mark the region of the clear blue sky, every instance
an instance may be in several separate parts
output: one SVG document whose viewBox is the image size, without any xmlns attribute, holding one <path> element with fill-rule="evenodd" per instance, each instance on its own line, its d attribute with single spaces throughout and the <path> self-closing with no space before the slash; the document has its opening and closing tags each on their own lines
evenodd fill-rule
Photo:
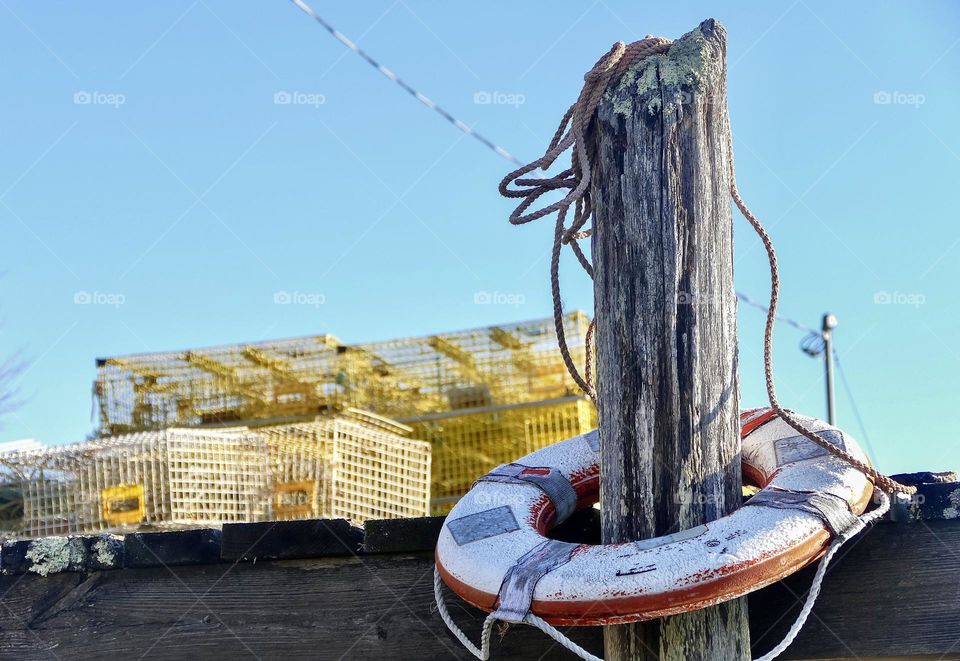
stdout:
<svg viewBox="0 0 960 661">
<path fill-rule="evenodd" d="M 20 382 L 24 405 L 4 419 L 0 440 L 34 437 L 51 444 L 82 439 L 90 430 L 94 357 L 328 332 L 354 342 L 547 316 L 549 221 L 516 229 L 505 222 L 511 205 L 495 191 L 509 164 L 439 119 L 347 50 L 289 2 L 171 1 L 147 4 L 0 1 L 0 78 L 5 102 L 0 107 L 0 303 L 2 354 L 20 349 L 31 362 Z M 960 468 L 960 451 L 948 413 L 956 409 L 960 385 L 957 286 L 960 275 L 960 226 L 955 198 L 960 172 L 960 139 L 957 135 L 960 6 L 951 2 L 642 3 L 608 0 L 543 3 L 392 2 L 332 3 L 314 0 L 315 8 L 347 35 L 449 110 L 523 159 L 539 156 L 591 63 L 617 39 L 680 35 L 711 15 L 725 23 L 729 33 L 729 89 L 741 191 L 771 230 L 782 257 L 783 313 L 814 326 L 828 309 L 840 318 L 836 342 L 884 471 Z M 801 333 L 781 325 L 776 356 L 782 400 L 795 410 L 823 415 L 821 365 L 798 351 Z M 759 354 L 763 314 L 746 307 L 740 313 L 742 402 L 764 404 Z M 736 279 L 739 290 L 762 301 L 769 289 L 763 252 L 744 220 L 736 219 Z M 563 275 L 567 307 L 592 309 L 591 286 L 568 256 Z M 856 421 L 841 391 L 839 421 L 856 432 Z M 509 94 L 516 103 L 475 103 L 483 92 Z M 476 292 L 499 292 L 501 304 L 475 305 Z M 274 104 L 277 92 L 299 92 L 300 103 Z M 293 304 L 275 304 L 276 292 L 295 294 Z"/>
</svg>

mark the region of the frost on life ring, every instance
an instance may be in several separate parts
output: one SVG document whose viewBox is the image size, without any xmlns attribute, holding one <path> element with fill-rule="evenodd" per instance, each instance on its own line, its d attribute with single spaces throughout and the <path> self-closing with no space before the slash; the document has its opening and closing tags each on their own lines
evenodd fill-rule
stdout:
<svg viewBox="0 0 960 661">
<path fill-rule="evenodd" d="M 443 582 L 464 600 L 502 620 L 520 622 L 530 613 L 554 625 L 599 625 L 645 620 L 714 605 L 773 583 L 818 559 L 834 537 L 856 526 L 872 495 L 873 485 L 863 474 L 801 435 L 768 408 L 742 412 L 742 470 L 745 482 L 761 488 L 742 508 L 723 518 L 676 534 L 624 544 L 590 545 L 549 540 L 546 532 L 576 511 L 593 505 L 599 498 L 599 438 L 597 430 L 560 442 L 496 469 L 479 480 L 446 517 L 436 548 L 436 567 Z M 816 434 L 864 461 L 867 456 L 850 436 L 822 421 L 799 417 Z"/>
</svg>

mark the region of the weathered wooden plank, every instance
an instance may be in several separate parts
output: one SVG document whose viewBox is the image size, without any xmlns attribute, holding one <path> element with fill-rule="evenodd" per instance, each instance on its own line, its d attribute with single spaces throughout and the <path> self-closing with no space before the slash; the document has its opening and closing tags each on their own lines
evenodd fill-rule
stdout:
<svg viewBox="0 0 960 661">
<path fill-rule="evenodd" d="M 44 575 L 66 571 L 91 571 L 123 567 L 124 558 L 123 547 L 123 538 L 103 533 L 102 535 L 82 535 L 66 537 L 51 537 L 34 540 L 16 540 L 4 542 L 0 548 L 0 568 L 4 574 L 32 572 Z"/>
<path fill-rule="evenodd" d="M 184 530 L 161 532 L 140 532 L 127 534 L 124 538 L 124 566 L 129 568 L 164 566 L 175 566 L 189 564 L 211 564 L 220 560 L 221 552 L 221 531 L 217 529 L 188 529 Z"/>
<path fill-rule="evenodd" d="M 957 474 L 951 471 L 937 473 L 927 472 L 894 475 L 892 478 L 902 483 L 917 486 L 917 492 L 905 503 L 895 503 L 890 515 L 894 520 L 948 520 L 960 517 L 960 482 L 956 482 Z"/>
<path fill-rule="evenodd" d="M 367 521 L 364 526 L 363 552 L 368 553 L 398 553 L 414 551 L 432 550 L 436 545 L 444 520 L 442 516 L 402 519 L 393 519 L 371 520 Z"/>
<path fill-rule="evenodd" d="M 446 631 L 434 609 L 432 590 L 432 552 L 315 559 L 116 570 L 90 573 L 68 572 L 41 577 L 34 574 L 0 576 L 0 659 L 99 659 L 136 658 L 168 660 L 191 658 L 218 661 L 242 659 L 472 659 Z M 956 624 L 960 605 L 960 520 L 903 524 L 883 523 L 852 546 L 828 574 L 821 597 L 807 625 L 783 659 L 903 659 L 927 656 L 945 661 L 960 659 L 960 630 Z M 794 618 L 794 608 L 810 584 L 810 570 L 750 596 L 751 629 L 756 657 L 776 643 Z M 502 640 L 495 634 L 492 659 L 573 659 L 536 630 L 513 626 Z M 448 597 L 453 617 L 476 639 L 484 615 Z M 573 629 L 574 638 L 596 654 L 602 653 L 600 629 Z"/>
<path fill-rule="evenodd" d="M 353 555 L 361 551 L 364 531 L 351 525 L 349 521 L 342 519 L 315 520 L 303 520 L 224 524 L 222 529 L 221 548 L 221 558 L 226 561 L 268 559 L 285 559 L 348 555 Z"/>
<path fill-rule="evenodd" d="M 960 520 L 878 525 L 864 537 L 852 540 L 840 553 L 841 562 L 827 573 L 820 599 L 800 636 L 788 652 L 788 658 L 859 658 L 864 657 L 899 658 L 914 655 L 932 655 L 944 659 L 960 659 Z M 813 567 L 759 592 L 750 602 L 752 643 L 756 652 L 765 651 L 778 642 L 794 619 L 811 581 Z"/>
<path fill-rule="evenodd" d="M 722 517 L 740 506 L 740 483 L 736 315 L 726 102 L 726 32 L 721 24 L 710 19 L 672 44 L 668 53 L 639 60 L 600 103 L 590 152 L 596 153 L 591 192 L 595 216 L 592 245 L 596 318 L 597 398 L 600 426 L 603 538 L 606 543 L 626 542 L 678 532 Z M 742 599 L 674 617 L 605 629 L 608 660 L 749 660 L 746 602 Z"/>
<path fill-rule="evenodd" d="M 0 658 L 46 659 L 51 648 L 62 659 L 99 659 L 138 658 L 180 660 L 187 656 L 203 659 L 472 659 L 448 633 L 434 611 L 432 597 L 432 553 L 406 556 L 368 556 L 363 559 L 330 559 L 144 569 L 92 574 L 84 580 L 75 574 L 60 575 L 56 583 L 30 575 L 0 581 L 0 590 L 11 589 L 4 601 L 13 611 L 24 614 L 22 623 L 13 627 L 6 616 L 0 638 Z M 524 627 L 493 643 L 497 658 L 536 658 L 553 643 L 537 631 Z M 471 633 L 478 633 L 483 615 L 451 603 L 451 610 Z M 599 647 L 599 633 L 584 629 L 577 638 Z"/>
</svg>

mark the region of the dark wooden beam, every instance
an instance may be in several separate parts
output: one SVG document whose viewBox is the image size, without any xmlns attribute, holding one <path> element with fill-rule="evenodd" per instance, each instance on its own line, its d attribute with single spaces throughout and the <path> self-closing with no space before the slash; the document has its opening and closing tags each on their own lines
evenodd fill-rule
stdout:
<svg viewBox="0 0 960 661">
<path fill-rule="evenodd" d="M 275 561 L 209 562 L 218 556 L 208 549 L 219 537 L 205 534 L 194 564 L 182 564 L 94 571 L 82 562 L 46 576 L 19 573 L 0 575 L 0 659 L 136 659 L 233 661 L 239 659 L 463 659 L 473 659 L 446 630 L 435 611 L 432 590 L 433 554 L 438 519 L 420 519 L 401 524 L 367 526 L 370 548 L 381 552 Z M 844 549 L 842 558 L 831 568 L 813 615 L 783 659 L 960 659 L 960 518 L 941 519 L 882 523 Z M 749 596 L 754 658 L 771 648 L 785 633 L 810 583 L 812 568 Z M 527 626 L 511 626 L 504 636 L 494 635 L 492 660 L 574 659 L 541 633 Z M 596 512 L 590 511 L 565 524 L 561 537 L 594 540 L 600 535 Z M 447 594 L 454 618 L 476 638 L 484 615 Z M 172 536 L 163 548 L 178 550 L 167 558 L 183 563 L 192 562 L 182 542 L 199 539 L 195 531 L 155 533 Z M 569 635 L 595 653 L 603 654 L 600 628 L 576 628 Z M 6 572 L 31 569 L 17 554 L 31 545 L 6 544 Z M 256 529 L 263 549 L 297 533 L 294 529 Z M 125 541 L 133 564 L 143 564 L 142 541 L 129 534 Z M 76 546 L 95 554 L 92 536 Z M 356 539 L 357 531 L 349 531 L 342 538 Z M 157 538 L 150 538 L 151 548 L 159 549 Z"/>
</svg>

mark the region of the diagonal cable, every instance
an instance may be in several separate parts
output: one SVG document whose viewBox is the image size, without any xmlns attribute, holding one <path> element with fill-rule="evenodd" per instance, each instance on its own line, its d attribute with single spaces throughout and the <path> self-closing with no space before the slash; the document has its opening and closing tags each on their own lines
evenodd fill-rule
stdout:
<svg viewBox="0 0 960 661">
<path fill-rule="evenodd" d="M 296 6 L 327 30 L 333 37 L 360 57 L 387 78 L 391 80 L 426 107 L 434 111 L 459 130 L 475 139 L 505 159 L 515 164 L 522 165 L 522 162 L 506 150 L 474 130 L 464 122 L 456 118 L 430 98 L 413 87 L 400 77 L 391 69 L 384 66 L 323 18 L 302 0 L 291 0 Z"/>
</svg>

